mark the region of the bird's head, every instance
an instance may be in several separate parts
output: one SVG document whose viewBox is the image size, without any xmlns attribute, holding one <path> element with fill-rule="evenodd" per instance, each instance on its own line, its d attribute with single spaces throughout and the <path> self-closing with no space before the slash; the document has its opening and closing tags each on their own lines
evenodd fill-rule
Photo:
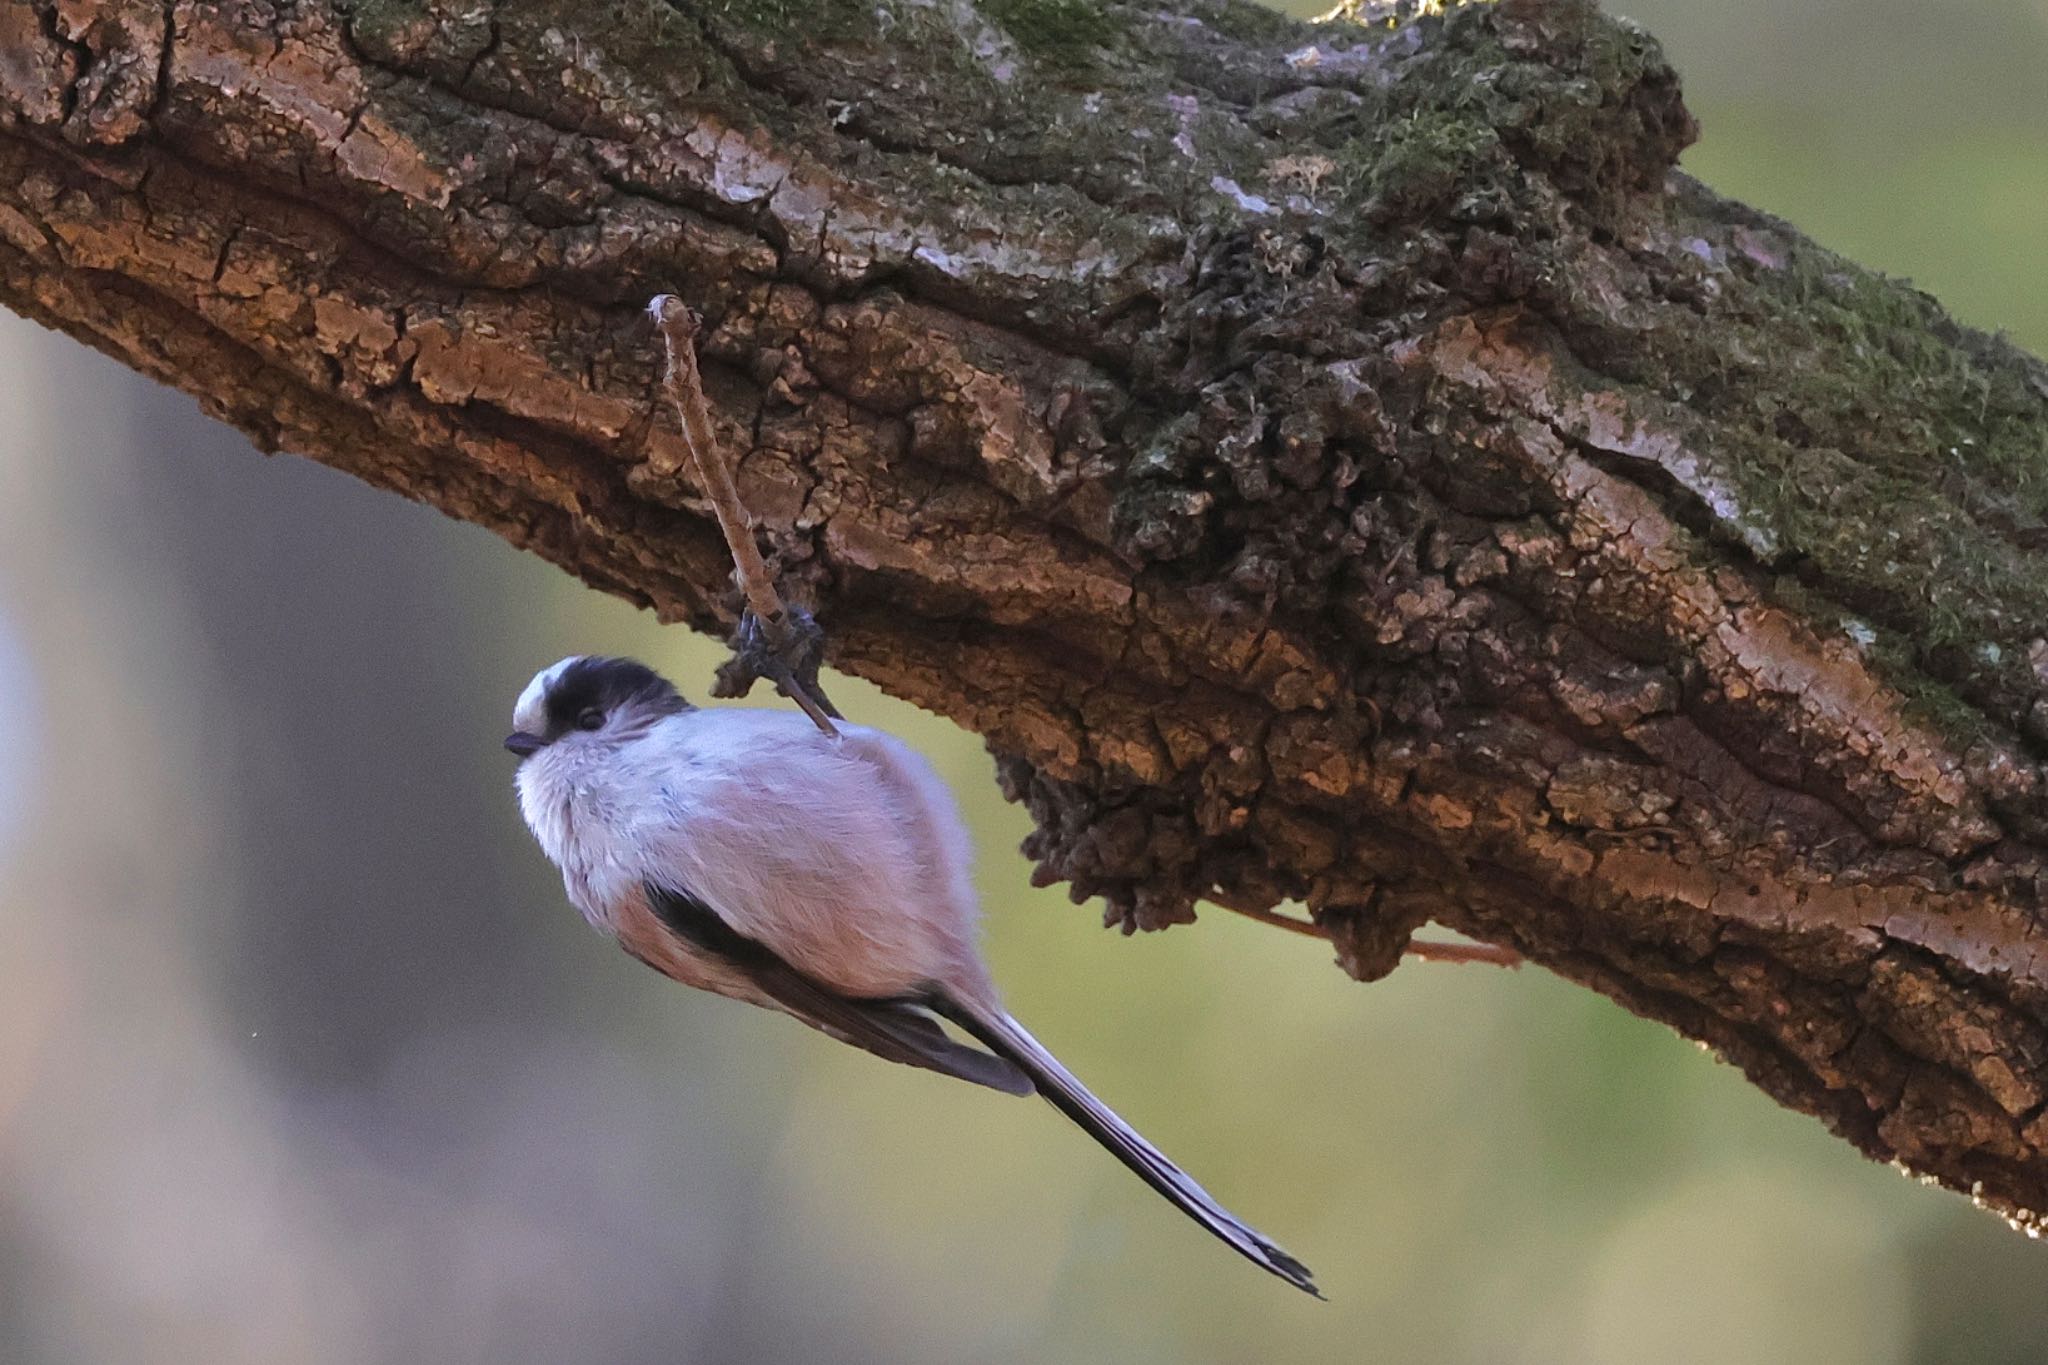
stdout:
<svg viewBox="0 0 2048 1365">
<path fill-rule="evenodd" d="M 598 656 L 570 656 L 535 674 L 515 703 L 512 731 L 504 746 L 522 759 L 559 743 L 578 745 L 589 743 L 593 737 L 614 736 L 637 731 L 665 717 L 691 708 L 671 684 L 644 664 L 628 659 Z"/>
</svg>

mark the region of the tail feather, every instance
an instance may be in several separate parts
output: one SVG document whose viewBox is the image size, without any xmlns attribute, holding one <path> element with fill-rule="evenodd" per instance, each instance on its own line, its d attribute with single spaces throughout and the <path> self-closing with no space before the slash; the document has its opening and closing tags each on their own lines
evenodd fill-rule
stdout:
<svg viewBox="0 0 2048 1365">
<path fill-rule="evenodd" d="M 1015 1019 L 999 1009 L 947 999 L 932 1005 L 985 1045 L 1023 1070 L 1045 1098 L 1157 1191 L 1245 1258 L 1317 1298 L 1322 1298 L 1307 1267 L 1225 1209 L 1184 1172 L 1096 1097 Z"/>
</svg>

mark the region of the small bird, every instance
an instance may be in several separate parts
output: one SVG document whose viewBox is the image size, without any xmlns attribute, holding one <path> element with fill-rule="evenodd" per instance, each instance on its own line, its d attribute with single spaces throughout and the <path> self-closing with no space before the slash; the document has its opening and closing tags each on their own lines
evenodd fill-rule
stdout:
<svg viewBox="0 0 2048 1365">
<path fill-rule="evenodd" d="M 585 919 L 642 961 L 681 983 L 777 1010 L 871 1053 L 1017 1095 L 1039 1093 L 1165 1197 L 1243 1256 L 1306 1292 L 1320 1296 L 1307 1267 L 1230 1213 L 1082 1085 L 1001 1006 L 977 944 L 978 906 L 969 875 L 969 839 L 951 794 L 929 765 L 897 738 L 853 724 L 827 736 L 801 714 L 756 708 L 697 709 L 652 669 L 627 659 L 573 655 L 537 673 L 518 699 L 506 748 L 520 757 L 516 786 L 523 817 Z M 984 1046 L 975 1048 L 946 1034 L 942 1018 Z"/>
</svg>

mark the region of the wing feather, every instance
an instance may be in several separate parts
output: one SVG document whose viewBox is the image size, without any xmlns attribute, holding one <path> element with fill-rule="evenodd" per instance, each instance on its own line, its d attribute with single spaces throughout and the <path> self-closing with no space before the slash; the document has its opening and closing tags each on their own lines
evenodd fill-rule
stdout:
<svg viewBox="0 0 2048 1365">
<path fill-rule="evenodd" d="M 1030 1095 L 1036 1087 L 1014 1062 L 953 1041 L 915 999 L 861 999 L 845 996 L 799 972 L 764 945 L 739 933 L 700 897 L 650 883 L 644 889 L 650 909 L 663 926 L 694 950 L 734 971 L 791 1014 L 830 1035 L 892 1061 L 921 1067 L 1012 1094 Z"/>
</svg>

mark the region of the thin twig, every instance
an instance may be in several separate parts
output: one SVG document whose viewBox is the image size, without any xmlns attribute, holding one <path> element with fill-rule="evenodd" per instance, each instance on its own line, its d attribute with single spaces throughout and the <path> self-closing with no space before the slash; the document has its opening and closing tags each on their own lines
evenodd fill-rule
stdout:
<svg viewBox="0 0 2048 1365">
<path fill-rule="evenodd" d="M 698 367 L 695 344 L 701 321 L 678 297 L 664 294 L 651 299 L 647 310 L 663 335 L 667 362 L 662 384 L 677 412 L 684 442 L 700 486 L 710 501 L 733 557 L 743 597 L 766 637 L 771 652 L 780 658 L 792 642 L 789 620 L 770 571 L 754 539 L 752 521 L 739 494 L 732 467 L 712 428 Z M 784 665 L 773 679 L 827 736 L 838 736 L 832 717 Z"/>
<path fill-rule="evenodd" d="M 772 632 L 783 619 L 783 606 L 766 563 L 753 538 L 753 525 L 740 497 L 732 471 L 712 428 L 697 362 L 695 343 L 701 324 L 695 313 L 674 295 L 656 295 L 648 310 L 661 330 L 666 350 L 665 390 L 678 412 L 684 441 L 700 484 L 710 501 L 732 553 L 744 596 L 764 627 Z"/>
<path fill-rule="evenodd" d="M 1254 908 L 1248 904 L 1234 904 L 1212 897 L 1212 903 L 1232 912 L 1291 933 L 1324 941 L 1330 941 L 1330 934 L 1312 922 L 1298 919 L 1269 910 Z"/>
<path fill-rule="evenodd" d="M 1406 955 L 1425 961 L 1460 963 L 1482 963 L 1510 968 L 1520 967 L 1525 958 L 1513 949 L 1485 943 L 1453 943 L 1433 940 L 1411 939 L 1405 950 Z M 1288 932 L 1330 942 L 1332 935 L 1319 925 L 1244 902 L 1234 903 L 1217 892 L 1206 898 L 1219 907 Z"/>
</svg>

